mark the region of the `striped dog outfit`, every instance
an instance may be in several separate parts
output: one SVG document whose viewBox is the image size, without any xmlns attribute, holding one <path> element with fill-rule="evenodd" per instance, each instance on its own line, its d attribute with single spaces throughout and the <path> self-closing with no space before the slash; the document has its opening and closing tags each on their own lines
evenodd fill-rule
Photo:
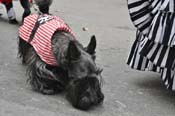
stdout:
<svg viewBox="0 0 175 116">
<path fill-rule="evenodd" d="M 45 14 L 41 15 L 35 14 L 31 14 L 33 15 L 30 15 L 25 18 L 22 26 L 20 26 L 19 31 L 19 36 L 25 41 L 29 43 L 33 47 L 37 54 L 41 59 L 43 61 L 47 64 L 51 65 L 52 66 L 57 66 L 57 63 L 55 58 L 53 55 L 51 45 L 51 40 L 54 33 L 58 30 L 67 32 L 73 34 L 72 30 L 66 25 L 62 19 L 56 16 L 49 15 Z"/>
<path fill-rule="evenodd" d="M 156 72 L 161 73 L 161 77 L 164 83 L 168 89 L 175 91 L 175 1 L 173 0 L 128 0 L 128 8 L 130 16 L 131 19 L 134 25 L 137 29 L 136 36 L 136 38 L 133 44 L 127 60 L 127 64 L 132 68 L 139 70 L 148 70 Z"/>
</svg>

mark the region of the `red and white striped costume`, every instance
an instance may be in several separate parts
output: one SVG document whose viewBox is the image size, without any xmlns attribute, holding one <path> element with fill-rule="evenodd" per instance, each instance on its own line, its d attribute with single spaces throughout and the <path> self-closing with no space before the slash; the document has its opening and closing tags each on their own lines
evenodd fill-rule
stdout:
<svg viewBox="0 0 175 116">
<path fill-rule="evenodd" d="M 44 15 L 32 14 L 25 18 L 22 26 L 20 26 L 19 30 L 19 34 L 20 38 L 21 38 L 25 41 L 30 43 L 30 45 L 32 45 L 36 52 L 38 54 L 42 61 L 43 61 L 47 64 L 54 66 L 57 66 L 57 63 L 55 58 L 52 53 L 51 46 L 51 39 L 55 31 L 60 30 L 62 30 L 70 33 L 73 35 L 72 31 L 71 30 L 62 19 L 56 16 L 49 15 L 45 14 Z M 37 29 L 32 40 L 29 42 L 30 37 L 32 33 L 32 31 L 35 26 L 35 24 L 37 21 L 41 24 L 40 25 Z"/>
</svg>

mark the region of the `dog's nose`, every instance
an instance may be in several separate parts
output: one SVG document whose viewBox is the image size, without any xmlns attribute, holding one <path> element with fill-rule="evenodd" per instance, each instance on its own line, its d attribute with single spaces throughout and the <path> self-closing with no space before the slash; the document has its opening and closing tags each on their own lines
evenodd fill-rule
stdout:
<svg viewBox="0 0 175 116">
<path fill-rule="evenodd" d="M 98 99 L 97 96 L 92 96 L 91 99 L 91 103 L 95 105 L 96 104 L 98 103 Z"/>
<path fill-rule="evenodd" d="M 91 103 L 89 98 L 87 97 L 83 97 L 80 101 L 78 107 L 83 110 L 86 110 L 90 107 Z"/>
</svg>

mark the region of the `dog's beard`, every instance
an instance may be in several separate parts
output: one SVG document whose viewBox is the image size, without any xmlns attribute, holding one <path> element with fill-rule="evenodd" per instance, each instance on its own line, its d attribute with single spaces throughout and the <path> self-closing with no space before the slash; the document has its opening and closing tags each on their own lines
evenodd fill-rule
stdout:
<svg viewBox="0 0 175 116">
<path fill-rule="evenodd" d="M 68 100 L 72 103 L 73 106 L 83 110 L 86 110 L 90 108 L 90 106 L 95 105 L 96 105 L 103 102 L 104 96 L 102 92 L 101 93 L 101 88 L 100 83 L 98 79 L 93 77 L 94 78 L 87 77 L 85 78 L 74 80 L 72 80 L 68 86 L 67 90 L 68 90 L 67 96 Z"/>
</svg>

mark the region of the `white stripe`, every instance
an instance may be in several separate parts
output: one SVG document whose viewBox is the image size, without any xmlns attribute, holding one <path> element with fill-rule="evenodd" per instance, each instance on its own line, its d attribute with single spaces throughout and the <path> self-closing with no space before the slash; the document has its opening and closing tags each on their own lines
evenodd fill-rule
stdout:
<svg viewBox="0 0 175 116">
<path fill-rule="evenodd" d="M 147 14 L 138 19 L 134 21 L 135 25 L 137 25 L 143 22 L 151 17 L 150 14 Z"/>
<path fill-rule="evenodd" d="M 160 10 L 164 10 L 167 6 L 170 0 L 164 0 L 164 3 L 161 5 Z"/>
<path fill-rule="evenodd" d="M 130 13 L 132 13 L 136 12 L 145 7 L 149 5 L 148 1 L 147 3 L 146 1 L 145 3 L 139 6 L 135 7 L 129 9 Z"/>
<path fill-rule="evenodd" d="M 137 52 L 136 54 L 134 67 L 138 67 L 138 64 L 140 60 L 140 54 Z"/>
<path fill-rule="evenodd" d="M 162 80 L 164 81 L 166 77 L 167 70 L 168 69 L 164 68 L 162 74 Z"/>
<path fill-rule="evenodd" d="M 164 34 L 165 32 L 165 28 L 162 28 L 162 30 L 161 35 L 163 35 L 159 37 L 159 42 L 162 43 L 163 41 Z M 166 27 L 167 19 L 167 17 L 165 17 L 164 22 L 163 24 L 159 24 L 163 26 L 161 27 Z"/>
<path fill-rule="evenodd" d="M 164 83 L 167 87 L 168 88 L 169 87 L 168 80 L 167 78 L 166 81 Z"/>
<path fill-rule="evenodd" d="M 168 49 L 166 51 L 165 55 L 161 64 L 161 67 L 165 67 L 169 53 L 170 47 L 168 47 Z"/>
<path fill-rule="evenodd" d="M 147 70 L 150 70 L 148 71 L 153 70 L 153 64 L 150 60 L 148 63 Z"/>
<path fill-rule="evenodd" d="M 141 64 L 141 69 L 144 70 L 146 65 L 146 63 L 148 59 L 145 57 L 143 57 L 142 66 Z"/>
<path fill-rule="evenodd" d="M 139 43 L 137 41 L 136 47 L 134 49 L 134 53 L 132 54 L 132 58 L 130 63 L 129 66 L 131 67 L 133 65 L 134 59 L 136 54 L 138 54 L 138 51 L 137 51 Z"/>
<path fill-rule="evenodd" d="M 173 81 L 172 84 L 173 82 L 172 90 L 175 90 L 175 75 L 173 75 L 172 79 L 173 77 Z M 175 72 L 174 69 L 173 72 Z"/>
<path fill-rule="evenodd" d="M 140 28 L 144 26 L 146 24 L 151 21 L 152 17 L 148 17 L 147 20 L 146 20 L 142 23 L 138 25 L 138 28 Z"/>
<path fill-rule="evenodd" d="M 128 4 L 130 4 L 141 1 L 143 0 L 128 0 Z"/>
<path fill-rule="evenodd" d="M 158 60 L 160 57 L 160 55 L 162 51 L 163 45 L 161 45 L 156 56 L 154 60 L 154 63 L 157 64 Z"/>
<path fill-rule="evenodd" d="M 160 4 L 162 2 L 159 0 L 151 0 L 151 5 L 153 9 L 159 1 Z"/>
<path fill-rule="evenodd" d="M 162 39 L 163 37 L 163 32 L 162 34 L 163 30 L 162 32 L 162 26 L 161 21 L 162 23 L 162 17 L 159 23 L 159 26 L 156 33 L 155 32 L 156 36 L 155 34 L 155 40 L 153 40 L 157 43 L 159 43 L 161 37 Z M 157 25 L 156 24 L 156 26 L 157 26 Z M 153 29 L 154 29 L 154 28 L 153 27 Z M 153 35 L 153 32 L 152 33 Z"/>
<path fill-rule="evenodd" d="M 149 33 L 148 37 L 149 39 L 152 38 L 153 32 L 155 26 L 155 22 L 157 19 L 159 15 L 159 12 L 155 17 L 153 21 L 154 22 L 151 26 L 151 31 Z"/>
<path fill-rule="evenodd" d="M 154 5 L 153 4 L 154 9 L 152 10 L 152 14 L 155 14 L 159 9 L 161 5 L 161 1 L 159 0 L 159 2 L 156 6 Z M 156 1 L 155 4 L 157 3 Z"/>
<path fill-rule="evenodd" d="M 171 30 L 170 39 L 168 43 L 168 45 L 172 46 L 171 47 L 175 45 L 175 20 L 173 20 L 172 29 Z M 173 13 L 173 15 L 174 15 L 174 14 Z"/>
<path fill-rule="evenodd" d="M 159 44 L 154 44 L 153 46 L 147 55 L 147 56 L 149 60 L 155 51 L 158 45 Z"/>
<path fill-rule="evenodd" d="M 169 9 L 170 7 L 170 12 L 174 12 L 174 0 L 170 0 Z"/>
</svg>

